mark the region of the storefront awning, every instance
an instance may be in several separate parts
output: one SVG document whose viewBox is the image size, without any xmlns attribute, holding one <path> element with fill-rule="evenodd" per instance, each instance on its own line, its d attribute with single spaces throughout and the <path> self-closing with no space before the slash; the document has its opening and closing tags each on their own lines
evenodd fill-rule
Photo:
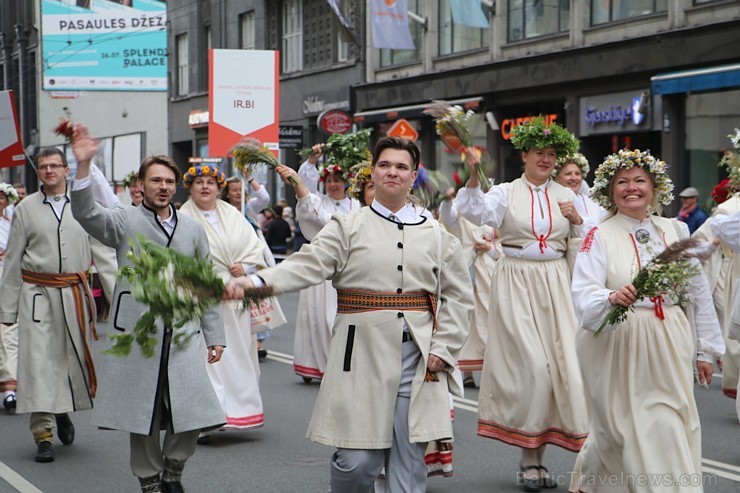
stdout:
<svg viewBox="0 0 740 493">
<path fill-rule="evenodd" d="M 393 121 L 401 118 L 409 119 L 412 118 L 417 118 L 423 115 L 423 111 L 429 103 L 420 104 L 380 109 L 358 112 L 354 114 L 354 122 L 363 124 L 369 123 Z M 448 100 L 449 104 L 462 106 L 465 109 L 479 109 L 484 97 L 474 97 L 471 98 Z"/>
<path fill-rule="evenodd" d="M 727 65 L 709 68 L 661 74 L 651 77 L 652 89 L 653 94 L 670 94 L 685 93 L 732 87 L 740 87 L 740 64 Z"/>
</svg>

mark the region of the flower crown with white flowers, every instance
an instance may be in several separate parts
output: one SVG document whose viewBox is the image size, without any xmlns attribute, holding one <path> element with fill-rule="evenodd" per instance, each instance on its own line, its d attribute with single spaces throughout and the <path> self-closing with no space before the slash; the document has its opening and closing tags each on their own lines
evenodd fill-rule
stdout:
<svg viewBox="0 0 740 493">
<path fill-rule="evenodd" d="M 19 200 L 19 196 L 17 191 L 11 184 L 7 183 L 0 183 L 0 192 L 2 192 L 8 200 L 10 204 L 14 204 Z"/>
<path fill-rule="evenodd" d="M 621 149 L 617 153 L 607 156 L 604 162 L 600 164 L 595 173 L 595 180 L 591 192 L 591 198 L 608 211 L 616 211 L 616 206 L 609 194 L 612 181 L 619 170 L 640 167 L 651 175 L 655 184 L 654 193 L 658 204 L 669 205 L 674 199 L 673 193 L 674 186 L 667 172 L 668 167 L 665 162 L 652 156 L 649 150 L 645 151 Z M 649 211 L 653 213 L 657 212 L 649 205 Z"/>
<path fill-rule="evenodd" d="M 573 134 L 561 126 L 555 123 L 547 124 L 542 116 L 538 116 L 529 121 L 523 123 L 512 129 L 510 141 L 517 150 L 529 151 L 533 149 L 544 149 L 550 147 L 554 148 L 559 156 L 565 156 L 574 154 L 578 149 L 580 144 Z"/>
<path fill-rule="evenodd" d="M 733 149 L 725 151 L 719 165 L 725 167 L 729 175 L 730 185 L 733 190 L 740 190 L 740 129 L 736 128 L 734 134 L 727 135 L 733 145 Z"/>
<path fill-rule="evenodd" d="M 218 185 L 219 189 L 223 189 L 226 185 L 226 178 L 224 173 L 214 166 L 203 165 L 201 166 L 191 166 L 183 176 L 183 186 L 186 188 L 190 188 L 195 178 L 199 176 L 210 176 L 215 178 Z"/>
<path fill-rule="evenodd" d="M 557 162 L 551 174 L 554 179 L 565 165 L 572 163 L 576 164 L 579 168 L 584 179 L 588 174 L 590 170 L 590 166 L 588 161 L 584 155 L 580 153 L 576 153 L 570 156 L 558 158 Z"/>
<path fill-rule="evenodd" d="M 127 188 L 131 188 L 135 185 L 137 184 L 138 178 L 138 173 L 137 171 L 133 171 L 126 175 L 123 181 L 123 185 Z"/>
</svg>

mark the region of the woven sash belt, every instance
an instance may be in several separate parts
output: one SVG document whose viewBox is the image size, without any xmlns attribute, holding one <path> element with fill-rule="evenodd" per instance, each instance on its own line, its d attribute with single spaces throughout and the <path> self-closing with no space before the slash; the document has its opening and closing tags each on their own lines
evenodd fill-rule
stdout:
<svg viewBox="0 0 740 493">
<path fill-rule="evenodd" d="M 95 308 L 93 304 L 93 297 L 88 285 L 86 272 L 70 273 L 40 273 L 22 270 L 22 278 L 24 282 L 41 287 L 60 289 L 68 287 L 72 289 L 75 305 L 76 315 L 82 338 L 86 366 L 89 376 L 88 387 L 91 397 L 95 396 L 97 384 L 96 376 L 90 349 L 87 343 L 86 330 L 88 323 L 85 319 L 84 300 L 86 294 L 88 308 L 91 318 L 90 327 L 93 338 L 98 341 L 98 336 L 95 325 Z"/>
<path fill-rule="evenodd" d="M 367 290 L 337 289 L 337 312 L 343 314 L 359 313 L 382 310 L 431 312 L 434 320 L 434 327 L 432 331 L 436 331 L 437 321 L 437 296 L 424 291 L 418 291 L 401 293 L 373 291 Z"/>
</svg>

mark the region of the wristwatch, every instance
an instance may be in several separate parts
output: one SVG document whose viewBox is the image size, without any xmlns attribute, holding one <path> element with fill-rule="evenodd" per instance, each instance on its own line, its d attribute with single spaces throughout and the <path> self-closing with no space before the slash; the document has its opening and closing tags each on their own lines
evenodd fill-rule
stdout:
<svg viewBox="0 0 740 493">
<path fill-rule="evenodd" d="M 248 184 L 251 184 L 254 180 L 254 178 L 250 178 L 248 181 Z"/>
</svg>

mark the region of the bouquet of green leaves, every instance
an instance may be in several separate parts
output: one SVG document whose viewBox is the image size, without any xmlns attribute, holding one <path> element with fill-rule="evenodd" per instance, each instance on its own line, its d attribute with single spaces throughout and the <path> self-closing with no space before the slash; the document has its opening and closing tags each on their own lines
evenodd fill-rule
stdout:
<svg viewBox="0 0 740 493">
<path fill-rule="evenodd" d="M 647 297 L 656 300 L 664 295 L 674 295 L 680 303 L 685 301 L 685 295 L 691 278 L 700 273 L 701 269 L 698 263 L 692 259 L 705 260 L 710 256 L 716 245 L 709 243 L 702 242 L 696 239 L 688 238 L 676 242 L 668 246 L 663 252 L 656 256 L 646 265 L 639 270 L 632 283 L 637 292 L 636 297 L 638 301 Z M 634 311 L 634 306 L 615 305 L 594 333 L 595 337 L 599 336 L 606 326 L 612 324 L 620 324 L 627 319 L 629 312 Z"/>
<path fill-rule="evenodd" d="M 274 170 L 281 164 L 268 147 L 257 139 L 252 137 L 243 137 L 230 151 L 235 159 L 235 165 L 240 171 L 252 173 L 257 167 L 265 165 Z M 291 177 L 289 181 L 293 186 L 297 185 L 298 181 L 295 177 Z"/>
<path fill-rule="evenodd" d="M 127 332 L 113 336 L 113 344 L 106 352 L 118 356 L 129 355 L 134 341 L 140 346 L 145 357 L 152 357 L 157 343 L 157 320 L 162 320 L 164 326 L 173 329 L 172 343 L 177 347 L 185 347 L 196 332 L 188 332 L 182 329 L 190 322 L 201 319 L 208 308 L 219 303 L 225 288 L 224 282 L 214 271 L 211 261 L 197 253 L 191 257 L 146 239 L 138 234 L 136 242 L 130 241 L 131 250 L 127 253 L 127 257 L 132 263 L 131 267 L 122 267 L 119 272 L 119 278 L 129 281 L 132 294 L 136 300 L 148 305 L 148 310 L 141 315 L 132 332 Z M 252 295 L 244 298 L 242 307 L 247 308 L 250 302 L 264 298 L 260 291 L 251 291 Z"/>
<path fill-rule="evenodd" d="M 435 100 L 425 108 L 424 113 L 434 118 L 436 132 L 452 152 L 462 152 L 465 148 L 469 148 L 473 147 L 472 138 L 470 128 L 475 113 L 471 110 L 466 111 L 461 107 L 457 105 L 453 106 L 447 102 L 442 100 Z M 481 163 L 477 163 L 475 167 L 476 172 L 481 188 L 484 193 L 488 191 L 490 187 L 488 180 Z"/>
<path fill-rule="evenodd" d="M 364 161 L 370 161 L 372 157 L 369 147 L 371 129 L 362 129 L 354 133 L 342 134 L 334 134 L 328 137 L 327 141 L 322 147 L 322 152 L 327 163 L 338 165 L 344 169 L 349 169 Z M 315 152 L 310 147 L 297 151 L 299 155 L 303 160 Z"/>
</svg>

